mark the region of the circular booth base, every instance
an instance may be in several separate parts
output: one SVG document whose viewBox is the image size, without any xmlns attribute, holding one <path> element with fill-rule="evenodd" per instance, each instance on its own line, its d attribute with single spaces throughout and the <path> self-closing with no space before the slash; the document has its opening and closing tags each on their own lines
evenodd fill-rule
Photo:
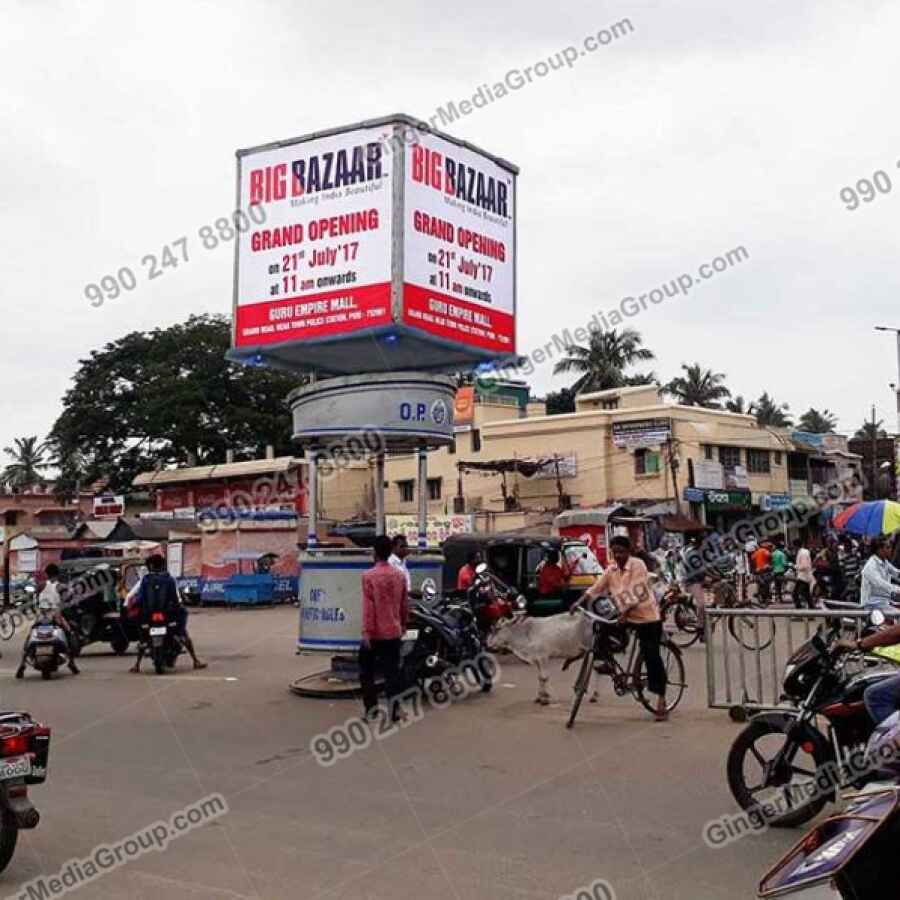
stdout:
<svg viewBox="0 0 900 900">
<path fill-rule="evenodd" d="M 332 699 L 352 699 L 360 695 L 357 663 L 355 657 L 334 656 L 331 661 L 331 668 L 298 678 L 289 685 L 289 689 L 299 696 L 311 698 Z"/>
</svg>

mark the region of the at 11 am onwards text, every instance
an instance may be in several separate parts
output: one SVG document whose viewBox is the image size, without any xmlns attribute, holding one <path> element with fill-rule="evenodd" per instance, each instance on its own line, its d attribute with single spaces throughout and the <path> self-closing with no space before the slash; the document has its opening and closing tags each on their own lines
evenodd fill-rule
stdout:
<svg viewBox="0 0 900 900">
<path fill-rule="evenodd" d="M 267 216 L 264 206 L 252 205 L 247 212 L 238 209 L 228 217 L 220 217 L 211 225 L 205 225 L 198 229 L 197 236 L 205 250 L 214 250 L 219 244 L 230 242 L 237 234 L 247 232 L 253 223 L 260 225 L 266 221 Z M 93 307 L 101 307 L 106 300 L 114 300 L 124 292 L 132 292 L 137 286 L 139 280 L 130 266 L 122 266 L 113 274 L 108 274 L 99 279 L 99 283 L 88 283 L 84 289 L 84 294 Z M 166 269 L 176 269 L 180 263 L 189 263 L 188 236 L 183 236 L 164 245 L 159 253 L 147 253 L 140 260 L 148 282 L 166 274 Z"/>
</svg>

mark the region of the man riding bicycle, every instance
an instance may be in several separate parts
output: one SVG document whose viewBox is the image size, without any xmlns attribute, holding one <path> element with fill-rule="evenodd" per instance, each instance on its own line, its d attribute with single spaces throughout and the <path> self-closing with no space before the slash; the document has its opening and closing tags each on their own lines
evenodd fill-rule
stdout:
<svg viewBox="0 0 900 900">
<path fill-rule="evenodd" d="M 630 626 L 635 630 L 647 668 L 647 684 L 649 691 L 658 696 L 657 708 L 654 714 L 656 721 L 665 721 L 668 717 L 666 698 L 667 677 L 660 650 L 663 634 L 663 628 L 657 600 L 650 584 L 647 568 L 641 560 L 631 555 L 631 542 L 626 536 L 616 536 L 610 542 L 610 550 L 614 561 L 589 589 L 571 606 L 570 613 L 574 614 L 580 606 L 601 595 L 608 595 L 619 611 L 619 622 Z"/>
</svg>

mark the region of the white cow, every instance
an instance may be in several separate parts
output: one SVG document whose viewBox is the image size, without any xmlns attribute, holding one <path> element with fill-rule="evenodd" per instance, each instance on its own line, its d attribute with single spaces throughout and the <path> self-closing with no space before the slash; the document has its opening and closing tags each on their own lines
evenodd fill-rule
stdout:
<svg viewBox="0 0 900 900">
<path fill-rule="evenodd" d="M 592 638 L 592 625 L 583 615 L 563 613 L 543 618 L 535 618 L 522 615 L 500 623 L 488 637 L 488 647 L 492 650 L 507 649 L 524 662 L 535 665 L 538 671 L 538 692 L 535 702 L 545 705 L 550 703 L 551 697 L 548 689 L 549 677 L 546 667 L 551 659 L 562 659 L 570 661 L 579 657 L 590 647 Z"/>
</svg>

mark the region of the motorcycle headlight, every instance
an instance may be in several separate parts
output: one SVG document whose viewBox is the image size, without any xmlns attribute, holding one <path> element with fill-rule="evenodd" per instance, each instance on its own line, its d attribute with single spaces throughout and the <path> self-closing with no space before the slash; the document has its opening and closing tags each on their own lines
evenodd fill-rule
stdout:
<svg viewBox="0 0 900 900">
<path fill-rule="evenodd" d="M 783 680 L 787 680 L 793 673 L 797 669 L 797 665 L 793 663 L 788 663 L 785 668 L 784 673 Z"/>
</svg>

